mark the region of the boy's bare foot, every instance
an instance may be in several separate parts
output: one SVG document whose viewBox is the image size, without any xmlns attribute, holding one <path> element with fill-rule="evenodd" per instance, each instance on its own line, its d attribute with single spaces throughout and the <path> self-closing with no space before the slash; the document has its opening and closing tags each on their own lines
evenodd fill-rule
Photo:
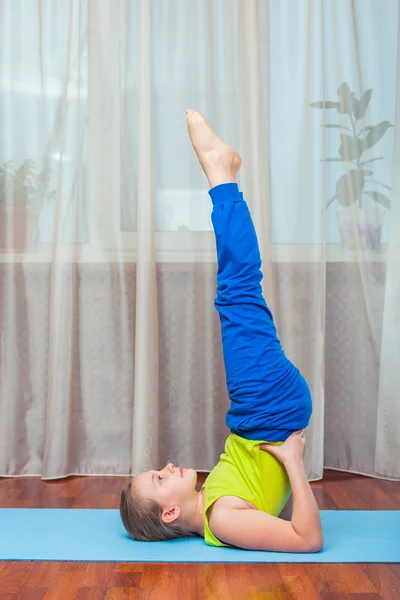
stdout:
<svg viewBox="0 0 400 600">
<path fill-rule="evenodd" d="M 223 183 L 236 182 L 236 174 L 240 167 L 242 162 L 241 157 L 227 144 L 220 140 L 210 127 L 202 114 L 193 110 L 186 110 L 189 135 L 201 165 L 208 179 L 211 188 Z"/>
</svg>

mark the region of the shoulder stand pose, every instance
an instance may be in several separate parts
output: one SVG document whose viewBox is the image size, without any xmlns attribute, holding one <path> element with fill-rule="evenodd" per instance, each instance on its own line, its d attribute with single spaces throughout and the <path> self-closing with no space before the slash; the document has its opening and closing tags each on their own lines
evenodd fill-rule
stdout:
<svg viewBox="0 0 400 600">
<path fill-rule="evenodd" d="M 123 525 L 134 540 L 157 541 L 190 536 L 202 536 L 209 545 L 238 547 L 243 549 L 290 552 L 319 552 L 323 545 L 323 536 L 318 508 L 304 469 L 304 428 L 308 425 L 312 410 L 310 391 L 301 373 L 285 356 L 277 335 L 271 312 L 262 295 L 261 282 L 262 278 L 260 253 L 256 233 L 248 207 L 235 180 L 242 161 L 238 154 L 216 136 L 200 113 L 189 109 L 187 116 L 189 135 L 201 165 L 209 181 L 218 263 L 216 308 L 220 318 L 227 387 L 231 404 L 226 416 L 226 422 L 231 432 L 225 443 L 225 450 L 200 491 L 196 491 L 197 473 L 192 469 L 182 469 L 170 464 L 160 471 L 148 471 L 131 478 L 122 491 L 120 510 Z M 293 508 L 291 519 L 285 520 L 283 510 L 292 492 Z"/>
</svg>

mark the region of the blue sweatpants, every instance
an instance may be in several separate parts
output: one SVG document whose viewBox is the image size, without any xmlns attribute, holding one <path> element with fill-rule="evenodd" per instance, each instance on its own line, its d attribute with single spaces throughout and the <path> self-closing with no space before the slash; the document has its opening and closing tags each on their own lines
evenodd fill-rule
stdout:
<svg viewBox="0 0 400 600">
<path fill-rule="evenodd" d="M 262 295 L 261 282 L 262 278 L 260 253 L 256 233 L 248 207 L 236 183 L 226 183 L 212 188 L 209 192 L 213 203 L 212 220 L 215 234 L 218 260 L 217 295 L 214 304 L 220 316 L 224 359 L 228 392 L 231 403 L 226 416 L 226 423 L 231 432 L 247 439 L 270 441 L 283 441 L 294 431 L 302 429 L 308 425 L 312 411 L 312 403 L 309 387 L 300 372 L 285 355 L 277 335 L 271 312 Z"/>
</svg>

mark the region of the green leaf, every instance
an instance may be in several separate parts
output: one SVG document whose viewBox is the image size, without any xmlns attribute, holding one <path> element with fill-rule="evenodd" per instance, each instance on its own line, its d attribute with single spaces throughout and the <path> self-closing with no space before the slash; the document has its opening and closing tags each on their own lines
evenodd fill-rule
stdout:
<svg viewBox="0 0 400 600">
<path fill-rule="evenodd" d="M 367 126 L 363 127 L 360 131 L 359 134 L 369 131 L 370 131 L 375 127 L 371 126 Z"/>
<path fill-rule="evenodd" d="M 339 96 L 346 96 L 351 93 L 351 90 L 349 84 L 346 82 L 344 82 L 340 84 L 338 89 L 337 92 Z"/>
<path fill-rule="evenodd" d="M 388 197 L 383 194 L 379 192 L 373 191 L 365 191 L 365 193 L 378 203 L 385 207 L 385 208 L 390 209 L 391 205 L 391 201 Z"/>
<path fill-rule="evenodd" d="M 311 107 L 318 108 L 323 109 L 321 108 L 327 109 L 336 108 L 340 108 L 340 104 L 338 102 L 326 101 L 318 101 L 320 102 L 315 102 L 310 104 Z"/>
<path fill-rule="evenodd" d="M 350 115 L 354 110 L 358 101 L 355 97 L 353 92 L 351 92 L 349 84 L 345 82 L 339 85 L 339 87 L 337 91 L 340 98 L 340 101 L 338 111 L 340 113 L 346 113 Z"/>
<path fill-rule="evenodd" d="M 352 160 L 360 157 L 362 153 L 361 146 L 360 148 L 361 141 L 357 138 L 343 134 L 339 137 L 341 138 L 341 145 L 339 149 L 339 153 L 341 157 L 347 160 Z"/>
<path fill-rule="evenodd" d="M 353 169 L 341 176 L 336 183 L 336 190 L 338 202 L 344 207 L 351 206 L 361 197 L 364 185 L 364 178 L 362 172 L 357 169 Z"/>
<path fill-rule="evenodd" d="M 326 159 L 320 159 L 322 163 L 325 160 L 327 162 L 345 162 L 345 159 L 341 158 L 328 158 Z"/>
<path fill-rule="evenodd" d="M 357 120 L 358 120 L 364 117 L 365 113 L 370 101 L 372 94 L 373 89 L 368 89 L 362 96 L 360 99 L 356 104 L 354 111 L 354 115 Z"/>
<path fill-rule="evenodd" d="M 363 152 L 375 145 L 383 136 L 386 132 L 388 128 L 393 126 L 387 121 L 383 121 L 374 127 L 373 127 L 366 137 L 362 141 L 360 139 L 362 152 Z"/>
<path fill-rule="evenodd" d="M 351 132 L 351 129 L 348 127 L 342 125 L 334 124 L 324 124 L 320 126 L 322 127 L 331 128 L 338 128 L 346 130 Z"/>
</svg>

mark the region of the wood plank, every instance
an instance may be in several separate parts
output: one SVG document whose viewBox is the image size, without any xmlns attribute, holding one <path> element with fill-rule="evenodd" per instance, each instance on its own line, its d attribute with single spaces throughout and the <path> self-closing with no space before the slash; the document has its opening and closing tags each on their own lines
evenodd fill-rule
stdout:
<svg viewBox="0 0 400 600">
<path fill-rule="evenodd" d="M 372 582 L 379 595 L 385 600 L 398 600 L 400 597 L 400 565 L 395 565 L 397 572 L 397 577 L 386 564 L 377 565 L 365 564 L 360 566 L 368 578 Z"/>
</svg>

